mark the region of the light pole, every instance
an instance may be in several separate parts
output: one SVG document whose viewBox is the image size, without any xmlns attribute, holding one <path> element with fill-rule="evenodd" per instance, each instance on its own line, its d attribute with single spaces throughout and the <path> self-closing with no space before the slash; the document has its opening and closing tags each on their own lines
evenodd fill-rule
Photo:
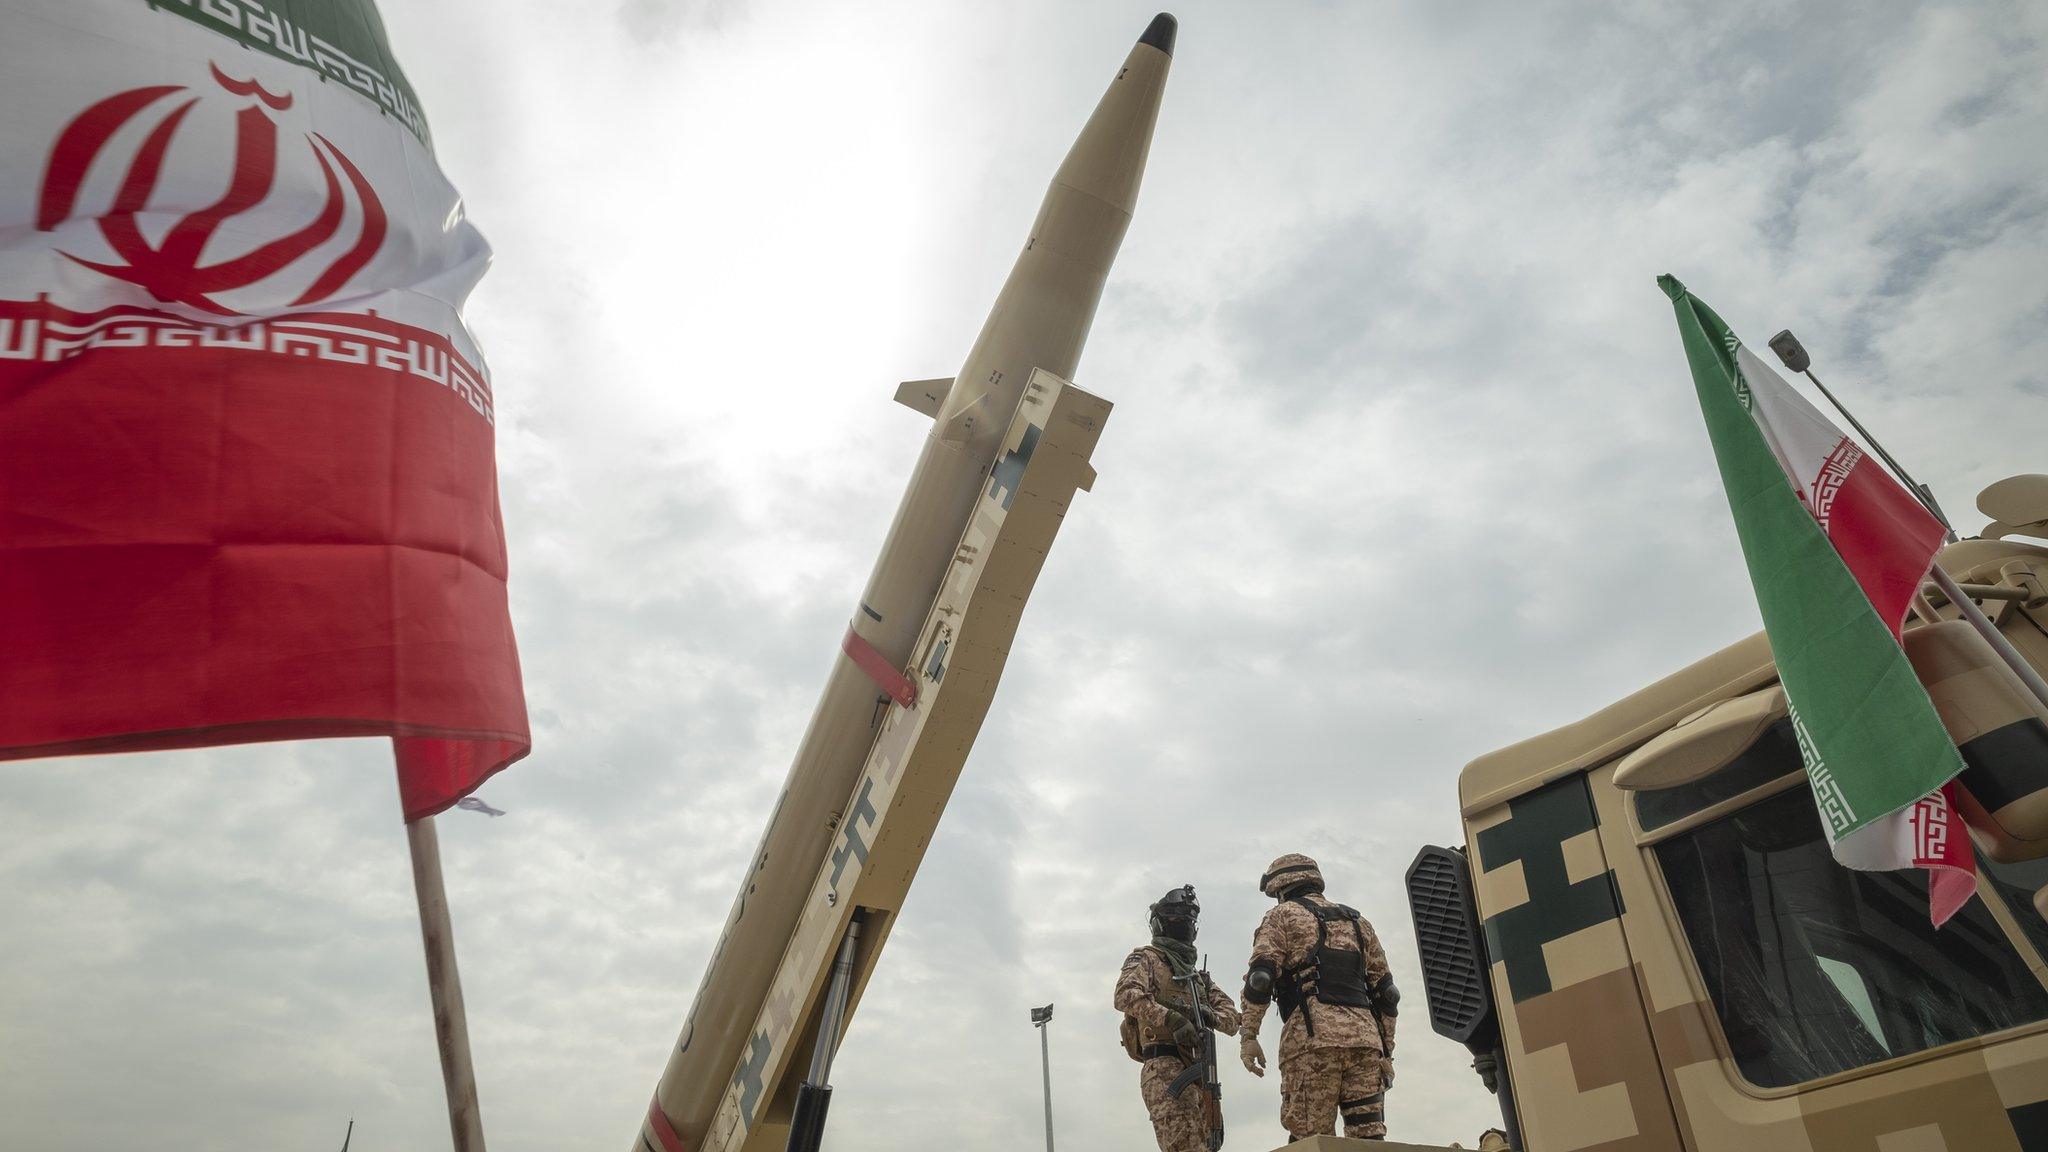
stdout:
<svg viewBox="0 0 2048 1152">
<path fill-rule="evenodd" d="M 1047 1152 L 1054 1152 L 1052 1109 L 1050 1087 L 1048 1025 L 1053 1015 L 1053 1005 L 1049 1004 L 1043 1007 L 1031 1009 L 1031 1019 L 1034 1026 L 1039 1029 L 1041 1037 L 1042 1068 L 1044 1079 L 1044 1096 L 1046 1147 Z"/>
</svg>

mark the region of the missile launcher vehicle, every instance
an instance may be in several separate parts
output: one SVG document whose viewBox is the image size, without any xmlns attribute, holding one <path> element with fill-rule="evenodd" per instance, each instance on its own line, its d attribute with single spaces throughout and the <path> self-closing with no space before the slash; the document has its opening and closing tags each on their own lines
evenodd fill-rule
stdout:
<svg viewBox="0 0 2048 1152">
<path fill-rule="evenodd" d="M 1433 1030 L 1469 1046 L 1499 1101 L 1513 1147 L 1534 1152 L 2037 1152 L 2048 1148 L 2048 713 L 1947 599 L 1931 592 L 1904 634 L 1905 651 L 1968 767 L 1960 778 L 1980 860 L 1977 896 L 1940 931 L 1930 927 L 1921 873 L 1850 871 L 1831 858 L 1764 634 L 1744 639 L 1575 723 L 1472 761 L 1458 780 L 1465 845 L 1422 849 L 1407 878 Z M 2036 671 L 2048 666 L 2048 548 L 2006 537 L 2048 538 L 2048 476 L 2014 477 L 1985 489 L 1977 505 L 1993 521 L 1980 536 L 1947 545 L 1936 561 Z"/>
<path fill-rule="evenodd" d="M 903 383 L 895 398 L 934 422 L 808 727 L 635 1142 L 639 1152 L 757 1152 L 818 1147 L 829 1097 L 829 1065 L 989 707 L 1028 595 L 1074 493 L 1093 485 L 1090 457 L 1112 406 L 1070 383 L 1114 258 L 1133 215 L 1178 25 L 1162 13 L 1142 32 L 1058 169 L 1016 262 L 956 377 Z"/>
<path fill-rule="evenodd" d="M 1924 884 L 1913 874 L 1852 872 L 1833 862 L 1809 791 L 1765 636 L 1747 638 L 1578 722 L 1471 762 L 1458 780 L 1465 845 L 1422 849 L 1407 876 L 1432 1028 L 1471 1049 L 1512 1148 L 1535 1152 L 2048 1152 L 2048 713 L 1936 591 L 1904 636 L 1908 655 L 1970 766 L 1962 778 L 1981 836 L 1978 896 L 1940 932 L 1928 928 Z M 1132 215 L 1177 31 L 1163 13 L 1137 41 L 1058 171 L 1016 264 L 956 377 L 904 382 L 895 398 L 934 423 L 634 1145 L 636 1152 L 808 1152 L 821 1146 L 832 1061 L 988 709 L 1030 591 L 1073 496 L 1093 485 L 1092 453 L 1112 406 L 1070 382 L 1112 262 Z M 1983 492 L 1984 534 L 1947 546 L 1938 562 L 2036 669 L 2048 669 L 2048 549 L 2006 536 L 2048 537 L 2048 476 L 2018 476 Z M 1448 1152 L 1431 1146 L 1319 1136 L 1289 1146 L 1298 1151 Z"/>
</svg>

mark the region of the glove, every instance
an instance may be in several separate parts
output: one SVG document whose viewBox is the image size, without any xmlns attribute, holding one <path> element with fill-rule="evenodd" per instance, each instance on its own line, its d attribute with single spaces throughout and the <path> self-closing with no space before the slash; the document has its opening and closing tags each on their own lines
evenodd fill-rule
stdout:
<svg viewBox="0 0 2048 1152">
<path fill-rule="evenodd" d="M 1392 1087 L 1395 1078 L 1394 1063 L 1390 1056 L 1383 1056 L 1380 1060 L 1383 1091 Z"/>
<path fill-rule="evenodd" d="M 1256 1034 L 1246 1033 L 1240 1040 L 1241 1058 L 1244 1067 L 1256 1077 L 1264 1077 L 1267 1061 L 1266 1056 Z"/>
<path fill-rule="evenodd" d="M 1199 1044 L 1201 1033 L 1187 1017 L 1177 1010 L 1167 1008 L 1161 1028 L 1180 1048 L 1194 1048 Z"/>
</svg>

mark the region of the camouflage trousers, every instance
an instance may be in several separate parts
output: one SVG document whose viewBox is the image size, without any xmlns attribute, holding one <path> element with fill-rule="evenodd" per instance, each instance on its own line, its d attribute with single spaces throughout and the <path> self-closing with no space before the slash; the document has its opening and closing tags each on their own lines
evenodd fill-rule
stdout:
<svg viewBox="0 0 2048 1152">
<path fill-rule="evenodd" d="M 1313 1048 L 1296 1054 L 1281 1064 L 1281 1121 L 1295 1141 L 1317 1134 L 1334 1134 L 1334 1118 L 1342 1114 L 1346 1137 L 1375 1140 L 1385 1137 L 1383 1055 L 1373 1048 Z"/>
<path fill-rule="evenodd" d="M 1162 1056 L 1146 1061 L 1141 1070 L 1141 1093 L 1154 1129 L 1159 1149 L 1163 1152 L 1207 1152 L 1207 1131 L 1204 1113 L 1206 1089 L 1198 1085 L 1189 1085 L 1176 1100 L 1168 1097 L 1168 1087 L 1189 1065 L 1177 1057 Z"/>
</svg>

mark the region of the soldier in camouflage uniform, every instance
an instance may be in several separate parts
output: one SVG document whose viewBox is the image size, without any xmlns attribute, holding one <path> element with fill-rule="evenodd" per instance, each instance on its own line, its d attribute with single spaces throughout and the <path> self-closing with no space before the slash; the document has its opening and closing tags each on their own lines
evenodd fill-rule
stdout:
<svg viewBox="0 0 2048 1152">
<path fill-rule="evenodd" d="M 1317 1134 L 1334 1134 L 1334 1118 L 1341 1113 L 1347 1137 L 1385 1139 L 1384 1092 L 1391 1083 L 1395 1009 L 1398 999 L 1381 945 L 1369 923 L 1354 910 L 1325 899 L 1319 866 L 1308 856 L 1292 853 L 1276 858 L 1261 880 L 1261 890 L 1279 903 L 1265 915 L 1256 931 L 1245 989 L 1240 1041 L 1242 1062 L 1255 1076 L 1263 1076 L 1267 1060 L 1257 1034 L 1270 1004 L 1278 999 L 1284 1021 L 1278 1053 L 1281 1080 L 1282 1122 L 1295 1141 Z"/>
<path fill-rule="evenodd" d="M 1196 964 L 1197 954 L 1193 944 L 1199 908 L 1191 885 L 1171 891 L 1150 909 L 1153 941 L 1132 951 L 1124 963 L 1114 991 L 1114 1006 L 1125 1015 L 1125 1049 L 1143 1064 L 1139 1085 L 1161 1152 L 1206 1152 L 1208 1129 L 1205 1112 L 1207 1090 L 1200 1083 L 1188 1085 L 1177 1099 L 1168 1097 L 1168 1087 L 1189 1065 L 1203 1037 L 1191 1017 L 1187 996 L 1189 975 L 1196 977 L 1201 992 L 1203 1024 L 1232 1036 L 1238 1031 L 1239 1014 L 1233 1003 Z"/>
</svg>

